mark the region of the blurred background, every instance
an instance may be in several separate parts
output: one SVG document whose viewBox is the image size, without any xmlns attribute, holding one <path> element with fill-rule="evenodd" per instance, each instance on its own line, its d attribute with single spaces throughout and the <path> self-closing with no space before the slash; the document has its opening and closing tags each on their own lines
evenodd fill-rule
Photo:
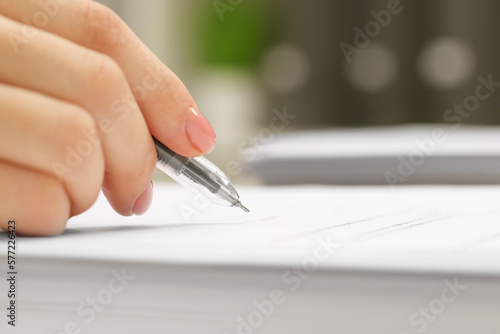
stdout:
<svg viewBox="0 0 500 334">
<path fill-rule="evenodd" d="M 182 79 L 217 132 L 217 146 L 209 158 L 223 166 L 241 155 L 239 151 L 267 126 L 277 110 L 295 115 L 280 131 L 350 126 L 388 125 L 406 123 L 441 123 L 446 110 L 474 93 L 480 75 L 486 78 L 492 73 L 494 81 L 500 81 L 500 2 L 493 0 L 330 0 L 250 0 L 101 0 L 125 20 L 142 40 Z M 463 122 L 469 124 L 500 124 L 500 94 L 493 94 Z"/>
</svg>

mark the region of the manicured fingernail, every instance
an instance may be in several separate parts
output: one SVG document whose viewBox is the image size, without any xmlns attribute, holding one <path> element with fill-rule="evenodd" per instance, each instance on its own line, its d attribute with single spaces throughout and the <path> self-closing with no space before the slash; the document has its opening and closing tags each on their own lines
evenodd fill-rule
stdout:
<svg viewBox="0 0 500 334">
<path fill-rule="evenodd" d="M 141 215 L 147 212 L 151 204 L 153 196 L 153 184 L 151 180 L 147 187 L 144 191 L 137 199 L 134 205 L 133 209 L 133 213 L 136 215 Z"/>
<path fill-rule="evenodd" d="M 199 151 L 203 154 L 206 154 L 211 152 L 215 144 L 216 136 L 215 138 L 215 133 L 211 125 L 205 117 L 195 108 L 191 107 L 188 112 L 187 118 L 186 119 L 185 130 L 191 144 Z"/>
</svg>

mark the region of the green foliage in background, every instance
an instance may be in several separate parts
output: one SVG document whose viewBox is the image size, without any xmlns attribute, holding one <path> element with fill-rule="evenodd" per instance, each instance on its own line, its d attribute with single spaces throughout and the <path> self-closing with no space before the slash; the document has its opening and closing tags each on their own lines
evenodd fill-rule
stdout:
<svg viewBox="0 0 500 334">
<path fill-rule="evenodd" d="M 242 1 L 239 5 L 232 6 L 225 0 L 210 1 L 203 5 L 200 12 L 195 39 L 198 43 L 199 57 L 202 63 L 210 65 L 254 67 L 258 62 L 269 42 L 271 36 L 270 7 L 265 2 L 253 0 Z"/>
</svg>

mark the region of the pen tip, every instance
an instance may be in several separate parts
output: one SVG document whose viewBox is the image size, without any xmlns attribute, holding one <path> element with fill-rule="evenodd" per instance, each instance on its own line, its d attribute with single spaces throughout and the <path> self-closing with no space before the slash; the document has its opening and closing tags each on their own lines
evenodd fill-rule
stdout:
<svg viewBox="0 0 500 334">
<path fill-rule="evenodd" d="M 240 201 L 239 201 L 235 203 L 236 204 L 234 205 L 239 207 L 246 212 L 250 212 L 250 210 L 244 206 L 242 205 Z"/>
</svg>

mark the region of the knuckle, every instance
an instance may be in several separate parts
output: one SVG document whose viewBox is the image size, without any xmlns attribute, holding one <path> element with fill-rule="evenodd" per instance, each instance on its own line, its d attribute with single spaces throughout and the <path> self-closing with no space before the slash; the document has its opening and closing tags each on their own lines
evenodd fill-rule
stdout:
<svg viewBox="0 0 500 334">
<path fill-rule="evenodd" d="M 65 147 L 66 146 L 76 147 L 80 141 L 85 140 L 85 133 L 94 133 L 97 129 L 97 125 L 95 119 L 86 111 L 75 106 L 74 109 L 64 114 L 63 118 L 59 127 L 63 142 Z"/>
<path fill-rule="evenodd" d="M 85 56 L 83 68 L 86 73 L 83 84 L 84 90 L 83 92 L 85 101 L 92 101 L 105 109 L 109 108 L 109 97 L 116 97 L 124 88 L 125 77 L 119 65 L 109 56 L 102 54 L 89 53 Z"/>
<path fill-rule="evenodd" d="M 59 121 L 58 128 L 58 160 L 63 166 L 62 174 L 58 175 L 61 180 L 67 187 L 69 194 L 72 199 L 77 201 L 72 210 L 82 212 L 88 208 L 94 201 L 99 191 L 104 175 L 105 166 L 100 133 L 95 119 L 85 110 L 79 107 L 75 106 L 68 109 L 75 108 L 64 113 L 63 119 Z"/>
<path fill-rule="evenodd" d="M 117 14 L 107 7 L 94 1 L 88 1 L 83 4 L 84 7 L 83 12 L 83 30 L 88 34 L 89 42 L 93 47 L 102 51 L 112 49 L 119 43 L 123 36 L 124 23 Z"/>
</svg>

